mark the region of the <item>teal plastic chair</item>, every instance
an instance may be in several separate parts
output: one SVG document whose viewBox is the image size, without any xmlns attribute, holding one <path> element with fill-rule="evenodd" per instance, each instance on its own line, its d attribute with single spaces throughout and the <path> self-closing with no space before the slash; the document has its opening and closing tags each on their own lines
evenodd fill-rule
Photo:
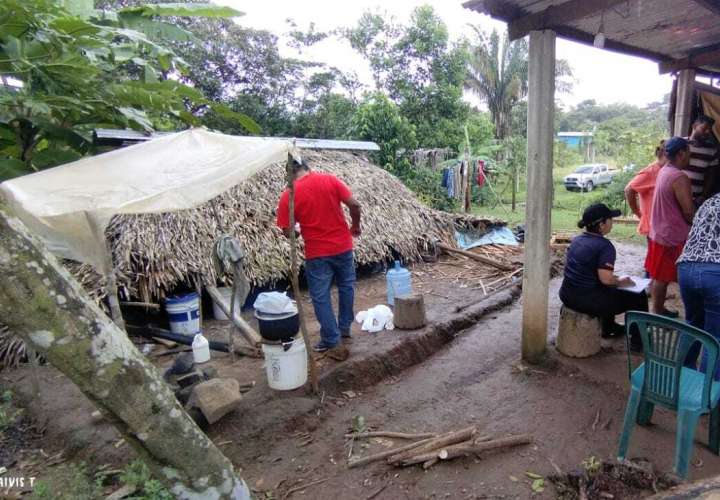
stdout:
<svg viewBox="0 0 720 500">
<path fill-rule="evenodd" d="M 677 412 L 675 463 L 674 471 L 684 479 L 687 475 L 689 462 L 692 452 L 696 426 L 701 415 L 710 413 L 709 447 L 714 454 L 720 454 L 720 410 L 718 403 L 720 396 L 720 383 L 712 384 L 720 350 L 720 343 L 708 333 L 680 321 L 652 314 L 634 311 L 626 313 L 626 341 L 628 348 L 628 365 L 631 387 L 619 446 L 618 459 L 623 460 L 626 455 L 634 424 L 645 425 L 650 424 L 655 404 Z M 682 367 L 689 347 L 699 341 L 707 354 L 708 371 L 704 374 L 690 368 Z M 633 328 L 639 329 L 644 351 L 644 362 L 633 370 L 629 347 L 630 333 Z"/>
</svg>

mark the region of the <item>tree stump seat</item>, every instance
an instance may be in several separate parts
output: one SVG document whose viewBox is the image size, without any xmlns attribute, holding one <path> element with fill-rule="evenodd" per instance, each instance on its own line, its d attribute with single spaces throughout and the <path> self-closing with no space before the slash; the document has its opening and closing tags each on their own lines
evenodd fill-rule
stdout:
<svg viewBox="0 0 720 500">
<path fill-rule="evenodd" d="M 601 341 L 602 327 L 600 319 L 571 309 L 563 305 L 560 311 L 560 318 L 556 343 L 556 349 L 562 354 L 569 357 L 582 358 L 588 357 L 597 354 L 601 349 Z"/>
</svg>

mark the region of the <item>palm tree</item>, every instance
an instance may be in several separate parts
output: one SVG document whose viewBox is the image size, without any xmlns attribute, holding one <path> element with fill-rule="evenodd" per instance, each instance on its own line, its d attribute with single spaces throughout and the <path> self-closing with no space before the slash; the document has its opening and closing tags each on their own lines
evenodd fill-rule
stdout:
<svg viewBox="0 0 720 500">
<path fill-rule="evenodd" d="M 509 135 L 511 113 L 514 106 L 527 95 L 528 87 L 528 50 L 527 41 L 523 39 L 510 43 L 506 32 L 501 39 L 497 31 L 493 30 L 489 35 L 478 27 L 474 27 L 479 42 L 471 48 L 468 66 L 468 75 L 465 86 L 487 104 L 495 126 L 495 137 L 498 141 L 502 141 Z"/>
</svg>

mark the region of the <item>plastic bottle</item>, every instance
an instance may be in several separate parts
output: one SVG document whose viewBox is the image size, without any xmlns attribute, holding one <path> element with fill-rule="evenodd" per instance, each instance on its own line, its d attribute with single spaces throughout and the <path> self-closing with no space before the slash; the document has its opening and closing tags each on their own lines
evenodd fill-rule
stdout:
<svg viewBox="0 0 720 500">
<path fill-rule="evenodd" d="M 209 343 L 207 339 L 200 333 L 195 335 L 192 344 L 193 359 L 196 364 L 204 363 L 210 360 L 210 354 Z"/>
<path fill-rule="evenodd" d="M 388 270 L 386 275 L 387 287 L 387 297 L 389 305 L 394 305 L 394 299 L 396 296 L 400 296 L 412 294 L 412 282 L 411 273 L 406 269 L 401 266 L 400 261 L 395 261 L 393 269 Z"/>
</svg>

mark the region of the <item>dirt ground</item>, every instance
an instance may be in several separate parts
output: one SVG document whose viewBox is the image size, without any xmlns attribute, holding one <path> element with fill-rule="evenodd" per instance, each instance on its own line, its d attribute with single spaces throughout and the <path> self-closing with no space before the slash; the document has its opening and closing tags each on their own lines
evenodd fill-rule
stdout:
<svg viewBox="0 0 720 500">
<path fill-rule="evenodd" d="M 523 498 L 555 498 L 555 490 L 546 480 L 544 492 L 533 492 L 528 473 L 546 476 L 578 468 L 588 458 L 609 459 L 615 456 L 627 395 L 627 369 L 624 340 L 604 341 L 603 353 L 586 360 L 570 360 L 560 356 L 549 346 L 549 362 L 543 367 L 526 367 L 519 363 L 521 302 L 485 316 L 469 329 L 459 332 L 451 343 L 431 357 L 396 376 L 360 390 L 324 394 L 320 401 L 301 392 L 277 393 L 270 399 L 258 396 L 264 392 L 260 360 L 218 363 L 222 375 L 233 376 L 242 381 L 258 380 L 258 387 L 245 396 L 244 406 L 209 430 L 210 436 L 232 460 L 259 498 L 310 498 L 314 499 Z M 52 391 L 42 390 L 40 398 L 32 399 L 30 371 L 26 368 L 0 375 L 0 385 L 18 391 L 40 430 L 45 430 L 43 455 L 50 457 L 69 446 L 94 456 L 94 464 L 129 460 L 133 452 L 113 435 L 107 425 L 92 418 L 93 409 L 69 382 L 48 367 L 41 370 L 41 386 L 52 386 Z M 351 442 L 344 437 L 356 416 L 362 416 L 368 428 L 407 432 L 436 432 L 477 425 L 481 433 L 497 436 L 530 432 L 535 438 L 534 444 L 473 459 L 460 459 L 437 465 L 425 472 L 421 467 L 394 469 L 381 461 L 351 470 L 345 467 L 349 456 L 356 458 L 398 445 L 399 441 L 381 438 Z M 629 457 L 647 457 L 661 472 L 672 469 L 676 420 L 672 413 L 657 409 L 651 427 L 635 427 Z M 720 460 L 707 450 L 707 419 L 700 423 L 690 476 L 691 480 L 720 474 Z M 468 290 L 430 276 L 433 293 L 447 296 L 429 304 L 430 318 L 467 298 Z M 645 249 L 618 243 L 619 271 L 639 275 Z M 374 305 L 385 289 L 380 277 L 369 280 L 365 289 L 375 291 L 358 297 L 359 307 Z M 556 331 L 560 305 L 557 296 L 560 279 L 551 281 L 551 333 Z M 378 343 L 393 332 L 383 332 L 369 340 Z M 68 438 L 57 430 L 64 427 L 66 431 L 83 429 Z M 365 333 L 355 333 L 357 344 L 366 344 Z M 7 468 L 24 466 L 22 459 Z M 681 308 L 677 298 L 669 306 Z M 293 418 L 285 418 L 292 408 Z"/>
</svg>

